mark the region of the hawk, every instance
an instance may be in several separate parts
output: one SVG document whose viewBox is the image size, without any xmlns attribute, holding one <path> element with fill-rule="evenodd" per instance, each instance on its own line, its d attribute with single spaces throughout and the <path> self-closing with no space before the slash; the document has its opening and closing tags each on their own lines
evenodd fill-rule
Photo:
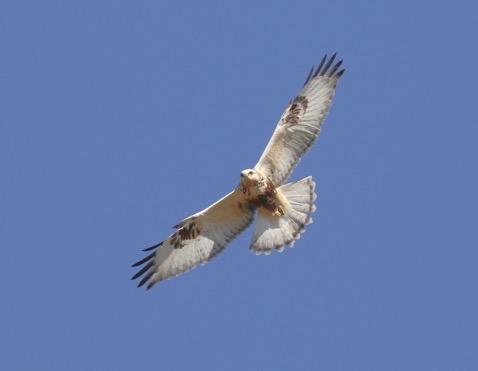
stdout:
<svg viewBox="0 0 478 371">
<path fill-rule="evenodd" d="M 284 184 L 299 160 L 315 141 L 330 107 L 337 84 L 345 70 L 341 68 L 342 60 L 335 63 L 336 54 L 330 58 L 324 57 L 317 68 L 312 68 L 300 92 L 286 107 L 267 146 L 254 168 L 243 170 L 240 174 L 240 181 L 234 190 L 207 208 L 186 218 L 173 227 L 177 229 L 165 240 L 144 250 L 150 252 L 147 256 L 133 264 L 133 267 L 143 266 L 131 279 L 142 277 L 137 287 L 145 285 L 149 289 L 158 282 L 178 275 L 209 261 L 224 249 L 234 238 L 251 224 L 257 213 L 257 219 L 250 249 L 257 254 L 269 254 L 274 250 L 281 252 L 285 246 L 292 246 L 304 230 L 306 225 L 312 222 L 311 215 L 315 209 L 315 183 L 310 175 L 296 182 Z"/>
</svg>

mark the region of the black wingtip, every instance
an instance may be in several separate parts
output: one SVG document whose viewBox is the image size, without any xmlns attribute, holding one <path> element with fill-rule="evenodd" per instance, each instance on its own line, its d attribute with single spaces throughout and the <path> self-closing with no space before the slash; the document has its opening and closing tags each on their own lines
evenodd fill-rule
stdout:
<svg viewBox="0 0 478 371">
<path fill-rule="evenodd" d="M 327 72 L 330 67 L 334 61 L 336 57 L 336 53 L 334 53 L 330 59 L 329 59 L 327 63 L 324 67 L 323 69 L 320 73 L 321 76 L 324 76 Z"/>
<path fill-rule="evenodd" d="M 335 77 L 339 77 L 343 74 L 343 70 L 339 70 L 339 69 L 343 62 L 343 59 L 334 64 L 334 62 L 337 56 L 337 53 L 334 53 L 329 59 L 327 56 L 327 54 L 323 57 L 320 63 L 313 73 L 307 77 L 306 82 L 304 85 L 308 83 L 311 79 L 318 76 Z"/>
<path fill-rule="evenodd" d="M 154 265 L 154 261 L 151 261 L 147 264 L 132 277 L 131 280 L 135 280 L 136 279 L 142 275 L 146 272 Z"/>
<path fill-rule="evenodd" d="M 163 241 L 159 243 L 147 248 L 146 248 L 141 251 L 146 251 L 144 252 L 150 251 L 161 246 L 162 245 L 164 241 Z"/>
<path fill-rule="evenodd" d="M 337 77 L 341 77 L 343 75 L 346 70 L 344 69 L 340 70 L 336 75 Z"/>
<path fill-rule="evenodd" d="M 150 271 L 152 272 L 148 272 L 142 279 L 138 284 L 137 286 L 138 288 L 143 286 L 151 277 L 154 273 L 154 271 Z"/>
<path fill-rule="evenodd" d="M 315 72 L 313 77 L 316 77 L 320 72 L 327 58 L 327 53 L 322 59 Z"/>
<path fill-rule="evenodd" d="M 314 72 L 314 68 L 315 68 L 313 65 L 304 83 L 304 86 L 309 82 Z"/>
<path fill-rule="evenodd" d="M 340 60 L 340 61 L 336 63 L 332 69 L 329 74 L 329 76 L 334 76 L 334 75 L 340 66 L 342 65 L 343 61 L 344 60 Z"/>
<path fill-rule="evenodd" d="M 138 261 L 131 265 L 131 267 L 136 267 L 141 265 L 145 263 L 151 259 L 155 256 L 156 252 L 154 252 L 144 258 Z"/>
</svg>

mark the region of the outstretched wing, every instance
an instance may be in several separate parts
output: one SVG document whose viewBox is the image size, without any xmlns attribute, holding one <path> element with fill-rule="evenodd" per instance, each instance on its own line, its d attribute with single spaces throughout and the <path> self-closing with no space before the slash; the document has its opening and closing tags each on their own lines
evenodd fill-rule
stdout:
<svg viewBox="0 0 478 371">
<path fill-rule="evenodd" d="M 136 279 L 143 276 L 137 287 L 147 284 L 148 289 L 161 280 L 176 276 L 210 260 L 225 248 L 229 242 L 250 225 L 254 216 L 254 209 L 248 202 L 241 191 L 235 190 L 204 210 L 185 219 L 176 226 L 177 230 L 164 241 L 145 250 L 154 252 L 135 263 L 133 267 L 144 265 L 131 279 Z"/>
<path fill-rule="evenodd" d="M 321 125 L 328 113 L 338 80 L 346 70 L 340 68 L 342 60 L 334 64 L 335 54 L 329 59 L 325 56 L 318 67 L 311 70 L 302 89 L 297 97 L 293 99 L 285 110 L 265 150 L 254 169 L 269 177 L 276 186 L 280 186 L 288 177 L 302 156 L 311 146 L 319 134 Z"/>
</svg>

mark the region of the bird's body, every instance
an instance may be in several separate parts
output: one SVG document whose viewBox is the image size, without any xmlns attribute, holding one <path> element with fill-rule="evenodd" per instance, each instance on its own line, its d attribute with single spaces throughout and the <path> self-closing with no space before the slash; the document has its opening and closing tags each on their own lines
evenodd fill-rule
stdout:
<svg viewBox="0 0 478 371">
<path fill-rule="evenodd" d="M 245 198 L 250 205 L 256 208 L 262 208 L 267 211 L 276 216 L 280 216 L 284 215 L 284 211 L 288 204 L 287 200 L 277 190 L 271 180 L 259 172 L 252 169 L 247 169 L 241 172 L 241 179 L 239 189 L 243 193 Z"/>
<path fill-rule="evenodd" d="M 147 283 L 148 289 L 160 281 L 178 275 L 210 260 L 225 248 L 230 241 L 251 224 L 257 213 L 257 221 L 250 248 L 257 254 L 269 254 L 272 250 L 282 251 L 286 245 L 291 246 L 312 220 L 310 216 L 315 209 L 315 184 L 311 176 L 292 183 L 284 184 L 301 157 L 314 142 L 319 133 L 321 125 L 327 114 L 338 81 L 345 70 L 339 70 L 342 60 L 333 66 L 335 55 L 328 60 L 325 56 L 318 68 L 311 71 L 300 94 L 290 102 L 278 123 L 275 131 L 264 152 L 255 167 L 241 171 L 239 184 L 227 195 L 209 207 L 183 220 L 175 226 L 176 231 L 164 241 L 144 250 L 153 252 L 132 266 L 144 265 L 141 270 L 134 275 L 133 279 L 143 276 L 138 286 Z"/>
</svg>

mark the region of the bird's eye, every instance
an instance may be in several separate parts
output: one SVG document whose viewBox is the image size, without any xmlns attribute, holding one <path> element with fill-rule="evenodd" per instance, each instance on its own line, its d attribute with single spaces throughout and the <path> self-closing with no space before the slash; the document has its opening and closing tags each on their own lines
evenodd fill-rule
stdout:
<svg viewBox="0 0 478 371">
<path fill-rule="evenodd" d="M 249 171 L 248 174 L 249 175 L 253 175 L 253 171 Z"/>
</svg>

